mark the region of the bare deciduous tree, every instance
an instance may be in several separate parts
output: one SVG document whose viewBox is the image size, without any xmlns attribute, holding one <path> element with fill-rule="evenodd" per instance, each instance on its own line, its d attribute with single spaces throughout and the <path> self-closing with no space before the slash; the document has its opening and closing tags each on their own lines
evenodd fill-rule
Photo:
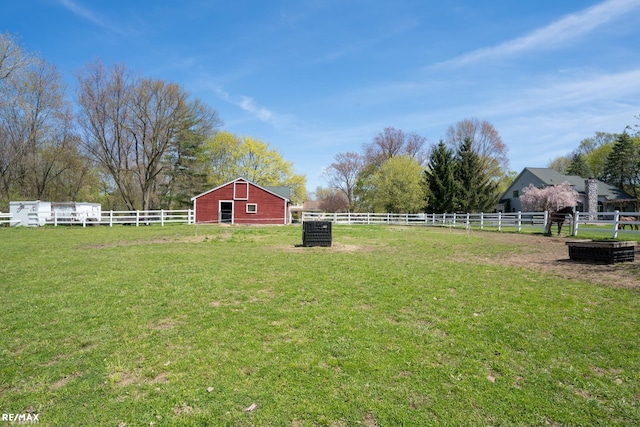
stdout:
<svg viewBox="0 0 640 427">
<path fill-rule="evenodd" d="M 16 134 L 17 128 L 13 121 L 18 104 L 16 106 L 16 92 L 20 85 L 16 84 L 23 76 L 32 60 L 31 56 L 25 53 L 17 42 L 9 33 L 0 35 L 0 200 L 6 200 L 13 180 L 16 173 L 16 167 L 19 163 L 22 156 L 22 149 L 21 138 Z"/>
<path fill-rule="evenodd" d="M 348 202 L 343 192 L 334 188 L 325 188 L 318 187 L 315 192 L 315 196 L 319 202 L 319 209 L 325 212 L 345 212 L 349 210 Z"/>
<path fill-rule="evenodd" d="M 348 203 L 348 209 L 352 210 L 355 204 L 354 191 L 357 183 L 358 177 L 364 166 L 364 158 L 359 154 L 354 152 L 338 153 L 334 158 L 335 160 L 325 171 L 325 175 L 328 176 L 330 186 L 342 192 Z"/>
<path fill-rule="evenodd" d="M 475 118 L 461 120 L 454 125 L 448 128 L 445 141 L 454 151 L 464 144 L 464 140 L 470 140 L 472 144 L 472 150 L 479 155 L 483 162 L 485 172 L 490 176 L 495 177 L 501 176 L 508 171 L 507 147 L 503 142 L 497 130 L 487 121 L 481 121 Z"/>
<path fill-rule="evenodd" d="M 0 176 L 2 183 L 0 194 L 4 200 L 7 196 L 42 199 L 58 191 L 53 187 L 58 185 L 57 177 L 73 165 L 66 163 L 67 151 L 75 149 L 72 145 L 76 140 L 73 134 L 73 118 L 70 105 L 65 96 L 65 88 L 61 76 L 56 67 L 36 57 L 22 62 L 27 68 L 16 68 L 14 60 L 11 72 L 3 71 L 2 99 L 6 100 L 0 107 L 0 168 Z"/>
<path fill-rule="evenodd" d="M 136 182 L 136 187 L 141 191 L 141 204 L 143 210 L 147 210 L 153 205 L 154 209 L 158 207 L 158 200 L 153 198 L 157 193 L 157 187 L 159 183 L 159 177 L 163 167 L 162 158 L 180 131 L 180 127 L 185 123 L 188 112 L 186 93 L 180 89 L 178 85 L 155 80 L 145 79 L 138 83 L 131 97 L 131 103 L 129 107 L 131 111 L 130 120 L 126 127 L 133 143 L 133 172 Z"/>
<path fill-rule="evenodd" d="M 88 154 L 112 179 L 127 209 L 134 210 L 136 206 L 136 197 L 133 179 L 134 152 L 133 147 L 133 138 L 127 128 L 130 118 L 130 98 L 135 86 L 135 80 L 122 64 L 106 69 L 100 61 L 88 65 L 83 75 L 79 75 L 79 90 L 78 101 L 80 108 L 79 122 L 84 133 L 83 144 Z"/>
<path fill-rule="evenodd" d="M 179 145 L 179 139 L 189 132 L 202 132 L 205 137 L 211 136 L 215 127 L 221 124 L 215 111 L 204 108 L 197 102 L 189 102 L 187 94 L 179 85 L 158 80 L 138 78 L 121 65 L 105 68 L 99 61 L 89 65 L 79 79 L 79 104 L 81 108 L 80 122 L 84 132 L 84 146 L 89 154 L 109 175 L 128 209 L 148 210 L 159 206 L 158 187 L 166 182 L 165 169 L 167 165 L 165 155 Z"/>
<path fill-rule="evenodd" d="M 23 112 L 29 112 L 25 117 L 28 132 L 25 136 L 26 143 L 26 160 L 25 165 L 28 169 L 28 175 L 31 182 L 32 192 L 38 200 L 47 196 L 50 186 L 57 176 L 65 171 L 68 167 L 63 160 L 65 153 L 74 141 L 72 129 L 74 124 L 70 106 L 65 97 L 65 87 L 62 82 L 62 78 L 55 67 L 43 61 L 39 61 L 27 73 L 27 92 L 21 96 L 24 102 Z"/>
<path fill-rule="evenodd" d="M 15 38 L 6 32 L 5 34 L 0 34 L 0 81 L 4 80 L 10 77 L 12 74 L 19 73 L 23 70 L 27 69 L 34 59 L 34 57 L 24 52 Z"/>
<path fill-rule="evenodd" d="M 366 163 L 379 167 L 387 160 L 393 157 L 406 155 L 416 160 L 419 164 L 424 165 L 428 158 L 428 153 L 425 147 L 427 140 L 423 137 L 414 132 L 408 133 L 392 127 L 388 127 L 376 135 L 371 143 L 365 144 L 365 155 Z"/>
</svg>

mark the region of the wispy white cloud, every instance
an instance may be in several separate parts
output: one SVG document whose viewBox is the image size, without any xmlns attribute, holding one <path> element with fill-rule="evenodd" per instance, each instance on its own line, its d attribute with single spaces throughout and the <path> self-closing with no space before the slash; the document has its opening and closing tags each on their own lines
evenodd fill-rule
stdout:
<svg viewBox="0 0 640 427">
<path fill-rule="evenodd" d="M 634 118 L 640 110 L 634 100 L 640 98 L 640 68 L 615 73 L 584 75 L 579 78 L 573 78 L 533 81 L 530 86 L 515 90 L 511 89 L 483 102 L 467 106 L 463 116 L 455 107 L 444 110 L 445 115 L 451 117 L 457 113 L 460 118 L 474 112 L 495 125 L 509 149 L 509 155 L 512 169 L 519 171 L 526 166 L 544 167 L 557 156 L 566 155 L 576 148 L 583 139 L 594 135 L 596 131 L 611 132 L 622 132 L 627 125 L 634 123 Z"/>
<path fill-rule="evenodd" d="M 71 12 L 85 20 L 105 29 L 118 34 L 124 34 L 127 32 L 110 22 L 105 18 L 99 15 L 75 1 L 71 0 L 57 0 L 59 4 Z"/>
<path fill-rule="evenodd" d="M 254 115 L 259 119 L 265 122 L 269 122 L 274 118 L 274 114 L 266 108 L 260 106 L 256 103 L 254 99 L 245 96 L 241 96 L 238 105 L 244 110 Z"/>
<path fill-rule="evenodd" d="M 261 121 L 276 127 L 282 127 L 291 123 L 293 119 L 293 116 L 284 114 L 278 114 L 267 108 L 259 105 L 253 98 L 244 95 L 238 96 L 234 96 L 225 91 L 221 86 L 215 86 L 213 89 L 217 96 L 226 102 L 235 105 L 239 107 Z"/>
<path fill-rule="evenodd" d="M 535 30 L 523 36 L 492 47 L 482 48 L 434 65 L 435 68 L 446 67 L 457 67 L 476 62 L 504 57 L 538 49 L 554 48 L 581 37 L 604 25 L 609 23 L 640 7 L 640 0 L 607 0 L 601 3 L 573 14 L 568 15 L 544 27 Z"/>
<path fill-rule="evenodd" d="M 620 103 L 640 95 L 640 69 L 634 69 L 623 72 L 591 75 L 579 79 L 573 78 L 567 81 L 559 80 L 547 83 L 532 83 L 531 87 L 520 90 L 516 96 L 512 93 L 506 96 L 513 101 L 501 103 L 493 99 L 494 107 L 484 110 L 493 115 L 518 115 L 527 114 L 533 111 L 555 111 L 563 109 L 588 107 L 602 109 L 602 105 Z"/>
</svg>

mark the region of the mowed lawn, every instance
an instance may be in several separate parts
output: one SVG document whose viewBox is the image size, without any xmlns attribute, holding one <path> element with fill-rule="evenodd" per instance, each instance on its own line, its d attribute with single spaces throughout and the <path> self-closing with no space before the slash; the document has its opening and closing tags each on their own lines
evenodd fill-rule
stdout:
<svg viewBox="0 0 640 427">
<path fill-rule="evenodd" d="M 466 233 L 447 229 L 376 226 L 333 226 L 333 248 L 303 248 L 301 227 L 235 227 L 178 225 L 164 227 L 0 228 L 0 413 L 37 413 L 40 425 L 63 426 L 321 426 L 640 425 L 640 291 L 565 280 L 539 271 L 482 263 L 522 249 L 487 239 L 483 232 Z"/>
</svg>

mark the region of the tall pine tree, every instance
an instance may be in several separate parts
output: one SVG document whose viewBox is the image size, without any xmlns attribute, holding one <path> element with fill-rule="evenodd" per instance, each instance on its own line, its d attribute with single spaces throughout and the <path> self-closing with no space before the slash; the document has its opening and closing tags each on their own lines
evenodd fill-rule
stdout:
<svg viewBox="0 0 640 427">
<path fill-rule="evenodd" d="M 457 192 L 458 210 L 468 213 L 473 212 L 485 212 L 493 210 L 497 199 L 496 184 L 487 173 L 480 157 L 472 148 L 473 141 L 469 138 L 465 138 L 457 151 L 455 161 L 454 177 L 457 185 Z"/>
<path fill-rule="evenodd" d="M 612 149 L 607 158 L 604 170 L 604 175 L 605 181 L 609 183 L 625 190 L 637 198 L 640 196 L 639 185 L 640 187 L 640 144 L 626 132 L 625 132 L 616 138 L 616 141 Z"/>
<path fill-rule="evenodd" d="M 176 139 L 164 160 L 164 167 L 166 175 L 166 180 L 159 188 L 161 196 L 161 206 L 170 209 L 186 209 L 191 207 L 191 198 L 207 189 L 207 165 L 203 159 L 204 145 L 207 136 L 193 131 L 186 125 Z"/>
<path fill-rule="evenodd" d="M 456 211 L 456 183 L 454 177 L 454 156 L 452 151 L 448 149 L 442 140 L 435 148 L 430 158 L 428 166 L 424 173 L 427 189 L 427 212 L 437 213 L 452 212 Z"/>
<path fill-rule="evenodd" d="M 588 178 L 593 176 L 590 169 L 585 160 L 583 155 L 579 153 L 575 153 L 572 157 L 566 170 L 566 175 L 575 175 L 579 176 L 583 178 Z"/>
</svg>

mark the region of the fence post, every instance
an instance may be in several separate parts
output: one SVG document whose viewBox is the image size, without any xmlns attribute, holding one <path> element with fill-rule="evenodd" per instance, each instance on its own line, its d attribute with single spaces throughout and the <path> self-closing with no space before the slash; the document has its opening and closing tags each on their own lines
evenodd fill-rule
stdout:
<svg viewBox="0 0 640 427">
<path fill-rule="evenodd" d="M 465 228 L 468 230 L 470 227 L 470 213 L 467 213 L 466 216 L 466 221 Z"/>
<path fill-rule="evenodd" d="M 546 234 L 547 232 L 547 224 L 549 219 L 548 216 L 549 214 L 547 210 L 545 210 L 544 213 L 543 230 L 543 234 Z"/>
<path fill-rule="evenodd" d="M 54 227 L 57 227 L 57 211 L 54 210 L 53 215 L 54 223 Z"/>
<path fill-rule="evenodd" d="M 500 233 L 501 229 L 501 221 L 502 219 L 501 212 L 498 212 L 498 230 Z"/>
<path fill-rule="evenodd" d="M 482 211 L 480 214 L 480 230 L 483 230 L 484 224 L 484 215 Z"/>
<path fill-rule="evenodd" d="M 164 209 L 161 209 L 160 214 L 161 227 L 162 226 L 164 226 Z"/>
<path fill-rule="evenodd" d="M 110 210 L 109 213 L 109 227 L 112 227 L 113 225 L 113 210 Z"/>
<path fill-rule="evenodd" d="M 517 231 L 520 232 L 521 232 L 522 220 L 521 211 L 518 211 L 517 220 Z"/>
<path fill-rule="evenodd" d="M 573 220 L 572 229 L 572 235 L 573 237 L 577 236 L 578 232 L 579 217 L 580 213 L 580 212 L 576 210 Z"/>
<path fill-rule="evenodd" d="M 613 233 L 613 237 L 614 239 L 617 238 L 618 231 L 619 225 L 619 211 L 617 210 L 615 211 L 614 212 L 614 219 L 613 223 L 614 225 Z"/>
<path fill-rule="evenodd" d="M 140 212 L 138 209 L 136 212 L 136 227 L 139 227 Z"/>
</svg>

